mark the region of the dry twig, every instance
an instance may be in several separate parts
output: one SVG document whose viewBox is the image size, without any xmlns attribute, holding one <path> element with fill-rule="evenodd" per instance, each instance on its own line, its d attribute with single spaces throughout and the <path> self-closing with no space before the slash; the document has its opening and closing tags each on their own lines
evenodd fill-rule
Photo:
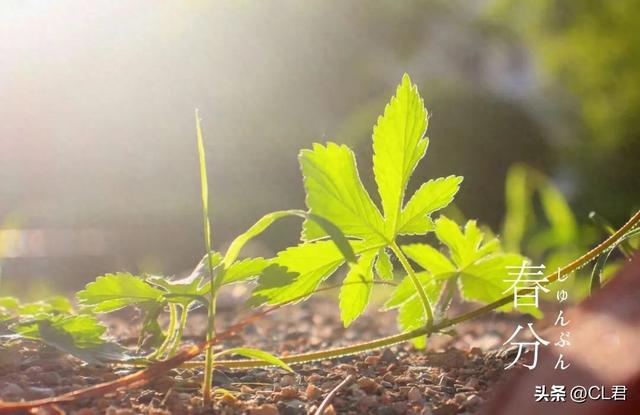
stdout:
<svg viewBox="0 0 640 415">
<path fill-rule="evenodd" d="M 330 392 L 327 396 L 323 401 L 318 409 L 315 413 L 315 415 L 323 415 L 325 411 L 330 404 L 333 399 L 340 391 L 348 386 L 355 380 L 355 376 L 351 374 L 351 375 L 347 376 L 344 380 L 333 389 Z"/>
</svg>

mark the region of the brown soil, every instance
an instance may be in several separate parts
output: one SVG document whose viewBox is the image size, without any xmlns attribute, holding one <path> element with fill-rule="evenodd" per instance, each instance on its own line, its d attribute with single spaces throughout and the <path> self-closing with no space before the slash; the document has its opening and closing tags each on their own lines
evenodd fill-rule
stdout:
<svg viewBox="0 0 640 415">
<path fill-rule="evenodd" d="M 482 320 L 461 325 L 456 336 L 437 336 L 430 339 L 428 351 L 420 351 L 407 344 L 354 356 L 346 356 L 332 360 L 312 362 L 295 366 L 296 374 L 289 374 L 275 367 L 233 371 L 218 367 L 214 383 L 232 394 L 217 394 L 213 408 L 203 408 L 199 385 L 202 379 L 202 369 L 176 369 L 143 388 L 123 390 L 98 398 L 84 399 L 61 407 L 67 414 L 94 414 L 124 415 L 135 414 L 202 414 L 209 413 L 262 415 L 314 413 L 330 392 L 349 375 L 353 375 L 353 382 L 337 393 L 324 413 L 367 413 L 383 415 L 416 414 L 450 415 L 474 413 L 487 398 L 489 393 L 505 374 L 504 367 L 510 360 L 497 350 L 514 329 L 516 322 L 505 316 L 490 316 Z M 224 346 L 239 346 L 256 347 L 279 354 L 288 354 L 345 345 L 396 333 L 393 313 L 371 313 L 362 317 L 347 330 L 341 326 L 334 300 L 319 297 L 303 304 L 288 307 L 247 327 L 242 334 L 228 340 Z M 125 369 L 89 366 L 74 358 L 33 342 L 19 342 L 4 353 L 0 370 L 0 398 L 8 401 L 49 397 L 115 378 L 131 372 Z M 136 333 L 128 319 L 114 317 L 109 321 L 111 333 L 124 341 Z M 198 338 L 204 326 L 204 315 L 194 314 L 187 337 Z M 228 307 L 221 314 L 221 326 L 238 314 Z"/>
</svg>

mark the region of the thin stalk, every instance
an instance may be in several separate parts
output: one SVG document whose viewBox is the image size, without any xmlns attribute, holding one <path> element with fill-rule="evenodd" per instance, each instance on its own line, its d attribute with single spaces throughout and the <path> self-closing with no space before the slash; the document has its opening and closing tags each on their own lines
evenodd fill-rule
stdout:
<svg viewBox="0 0 640 415">
<path fill-rule="evenodd" d="M 420 298 L 422 303 L 426 319 L 426 327 L 432 326 L 434 318 L 433 317 L 433 311 L 431 305 L 424 289 L 408 260 L 395 241 L 390 243 L 390 247 L 411 279 Z"/>
<path fill-rule="evenodd" d="M 176 305 L 169 303 L 169 322 L 165 338 L 162 344 L 151 354 L 146 358 L 153 359 L 158 358 L 164 353 L 171 342 L 175 329 L 177 319 L 176 312 Z"/>
<path fill-rule="evenodd" d="M 210 283 L 212 288 L 210 294 L 210 300 L 208 310 L 208 321 L 206 337 L 207 342 L 211 342 L 215 336 L 215 315 L 217 288 L 215 281 L 213 266 L 211 259 L 211 245 L 212 235 L 208 212 L 208 184 L 206 166 L 206 160 L 201 125 L 201 121 L 197 109 L 195 115 L 196 122 L 197 146 L 199 159 L 203 226 L 204 242 L 207 255 L 207 265 Z M 204 379 L 202 387 L 203 401 L 203 405 L 210 405 L 211 395 L 213 364 L 214 357 L 210 347 L 206 350 Z"/>
<path fill-rule="evenodd" d="M 319 360 L 325 360 L 387 347 L 413 339 L 418 337 L 435 333 L 485 314 L 513 301 L 513 295 L 508 295 L 498 300 L 451 319 L 440 321 L 430 327 L 423 327 L 410 331 L 353 345 L 333 349 L 279 357 L 283 361 L 288 364 L 293 364 Z M 582 256 L 554 272 L 546 276 L 548 281 L 545 285 L 555 281 L 560 277 L 567 275 L 582 267 L 614 245 L 625 233 L 632 229 L 640 223 L 640 211 L 638 211 L 620 228 L 614 234 Z M 256 360 L 240 360 L 236 361 L 217 361 L 220 366 L 232 368 L 251 368 L 269 366 L 267 362 Z M 202 364 L 198 362 L 187 362 L 182 366 L 195 367 Z M 532 291 L 524 289 L 523 294 Z"/>
<path fill-rule="evenodd" d="M 169 352 L 168 357 L 172 357 L 175 355 L 178 348 L 181 343 L 183 333 L 187 323 L 187 318 L 188 312 L 187 307 L 181 305 L 181 312 L 177 330 L 176 329 L 176 334 L 173 343 Z"/>
</svg>

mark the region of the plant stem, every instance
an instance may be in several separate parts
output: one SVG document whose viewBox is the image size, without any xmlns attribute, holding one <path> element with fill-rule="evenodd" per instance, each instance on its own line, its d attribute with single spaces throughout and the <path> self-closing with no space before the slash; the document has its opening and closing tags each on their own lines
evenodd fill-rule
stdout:
<svg viewBox="0 0 640 415">
<path fill-rule="evenodd" d="M 170 350 L 167 357 L 173 357 L 175 354 L 181 342 L 184 330 L 186 326 L 187 322 L 187 316 L 188 312 L 187 307 L 181 305 L 181 312 L 178 327 L 176 331 L 174 340 Z"/>
<path fill-rule="evenodd" d="M 433 311 L 431 305 L 424 289 L 408 260 L 395 241 L 390 243 L 390 247 L 411 279 L 420 298 L 423 306 L 426 319 L 426 327 L 431 327 L 433 323 Z"/>
<path fill-rule="evenodd" d="M 207 257 L 207 262 L 209 277 L 209 282 L 211 286 L 210 299 L 208 311 L 208 322 L 206 338 L 209 343 L 215 337 L 215 325 L 214 321 L 215 317 L 216 300 L 218 286 L 215 283 L 215 279 L 213 265 L 211 259 L 211 245 L 212 235 L 208 212 L 208 186 L 205 151 L 201 126 L 201 121 L 197 109 L 195 113 L 196 125 L 197 147 L 198 151 L 200 170 L 200 176 L 202 207 L 203 231 L 204 241 Z M 213 367 L 213 354 L 210 346 L 206 351 L 204 380 L 202 385 L 203 405 L 209 405 L 211 400 L 212 375 Z"/>
<path fill-rule="evenodd" d="M 213 373 L 213 365 L 214 357 L 212 348 L 208 347 L 205 354 L 205 368 L 202 394 L 203 392 L 203 400 L 205 405 L 210 402 Z M 217 293 L 213 292 L 218 289 L 214 286 L 212 280 L 212 289 L 208 313 L 207 341 L 211 341 L 215 335 L 215 313 L 217 298 Z"/>
<path fill-rule="evenodd" d="M 471 319 L 478 317 L 513 301 L 513 296 L 509 295 L 491 303 L 451 319 L 438 322 L 430 327 L 423 327 L 407 332 L 335 349 L 278 357 L 287 364 L 293 364 L 319 360 L 331 359 L 343 356 L 350 355 L 387 347 L 413 339 L 420 336 L 429 335 Z M 608 249 L 626 233 L 640 223 L 640 211 L 638 211 L 620 228 L 614 234 L 585 254 L 568 264 L 547 276 L 548 284 L 555 281 L 559 277 L 564 276 L 585 265 Z M 267 362 L 256 360 L 241 360 L 237 361 L 218 361 L 219 365 L 231 368 L 249 368 L 269 366 Z M 192 367 L 200 366 L 201 362 L 186 362 L 183 366 Z M 523 293 L 528 292 L 524 289 Z"/>
<path fill-rule="evenodd" d="M 151 355 L 147 356 L 149 359 L 160 358 L 166 350 L 172 339 L 175 330 L 176 318 L 176 308 L 175 304 L 169 303 L 169 324 L 167 329 L 166 336 L 163 342 Z"/>
</svg>

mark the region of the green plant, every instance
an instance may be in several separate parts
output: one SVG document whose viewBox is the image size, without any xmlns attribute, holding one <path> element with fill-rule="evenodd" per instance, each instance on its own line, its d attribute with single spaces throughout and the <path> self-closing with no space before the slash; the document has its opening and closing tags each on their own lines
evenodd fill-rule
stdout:
<svg viewBox="0 0 640 415">
<path fill-rule="evenodd" d="M 25 337 L 42 341 L 91 362 L 105 344 L 109 344 L 104 337 L 104 328 L 94 316 L 133 306 L 139 308 L 145 315 L 141 337 L 150 336 L 154 347 L 147 355 L 134 356 L 121 349 L 107 360 L 127 360 L 140 364 L 152 364 L 142 372 L 156 374 L 181 364 L 205 350 L 205 376 L 202 392 L 206 402 L 210 399 L 212 362 L 229 367 L 252 367 L 274 364 L 290 371 L 289 364 L 348 355 L 407 341 L 423 347 L 427 336 L 496 309 L 510 309 L 513 296 L 503 294 L 510 286 L 504 280 L 507 266 L 519 265 L 526 259 L 519 254 L 504 252 L 498 240 L 471 220 L 461 226 L 444 215 L 433 220 L 430 215 L 451 203 L 462 181 L 461 177 L 453 176 L 427 181 L 405 202 L 407 184 L 416 166 L 426 153 L 428 141 L 424 136 L 427 126 L 427 113 L 417 89 L 406 75 L 373 130 L 374 172 L 382 209 L 377 206 L 360 181 L 353 152 L 348 147 L 334 143 L 318 144 L 300 154 L 308 211 L 296 210 L 277 211 L 264 216 L 232 242 L 224 254 L 212 250 L 207 177 L 201 122 L 196 112 L 197 149 L 199 154 L 205 255 L 190 275 L 182 279 L 122 273 L 100 276 L 75 295 L 81 308 L 78 314 L 65 299 L 22 305 L 13 298 L 0 298 L 0 325 L 6 329 L 5 338 Z M 281 305 L 303 300 L 319 290 L 322 283 L 346 263 L 348 267 L 340 292 L 341 321 L 347 326 L 363 313 L 370 300 L 372 287 L 378 283 L 388 285 L 396 273 L 392 257 L 399 262 L 405 275 L 384 303 L 385 310 L 397 309 L 400 334 L 331 350 L 323 350 L 284 357 L 276 357 L 254 348 L 235 348 L 213 353 L 211 346 L 218 343 L 220 336 L 215 330 L 215 307 L 220 288 L 227 284 L 257 280 L 251 303 L 255 306 L 267 303 Z M 277 220 L 291 216 L 304 219 L 301 243 L 279 253 L 273 258 L 239 258 L 242 249 L 249 240 L 258 236 Z M 616 247 L 639 234 L 634 228 L 640 221 L 639 212 L 604 242 L 546 277 L 550 283 L 599 257 L 604 258 Z M 208 317 L 207 340 L 179 355 L 178 350 L 190 310 L 199 305 L 207 306 Z M 455 317 L 448 316 L 448 308 L 457 290 L 462 299 L 486 304 L 476 309 Z M 423 242 L 403 243 L 404 235 L 421 236 L 433 231 L 443 250 Z M 169 326 L 164 334 L 157 319 L 166 309 L 169 314 Z M 230 354 L 245 356 L 245 360 L 222 361 L 217 358 Z M 125 382 L 137 380 L 137 376 L 129 376 Z M 0 403 L 0 411 L 12 409 Z M 188 366 L 203 362 L 187 362 Z"/>
<path fill-rule="evenodd" d="M 368 304 L 374 279 L 388 280 L 394 275 L 390 252 L 399 262 L 406 275 L 385 305 L 386 309 L 399 308 L 398 322 L 401 329 L 408 330 L 423 326 L 428 327 L 444 318 L 455 288 L 459 287 L 464 299 L 489 302 L 499 298 L 508 286 L 503 280 L 506 265 L 519 265 L 524 259 L 518 255 L 503 253 L 497 239 L 485 237 L 474 221 L 469 221 L 462 231 L 454 221 L 442 216 L 434 222 L 431 215 L 449 204 L 458 191 L 463 177 L 452 176 L 430 180 L 419 187 L 415 194 L 405 201 L 405 192 L 413 171 L 426 152 L 429 141 L 424 135 L 427 128 L 427 112 L 417 89 L 406 75 L 373 130 L 373 171 L 382 209 L 378 208 L 360 180 L 353 152 L 346 146 L 333 143 L 314 145 L 312 150 L 304 150 L 299 154 L 309 211 L 332 222 L 348 237 L 358 258 L 357 267 L 351 267 L 345 278 L 340 294 L 341 317 L 346 327 L 362 313 Z M 327 235 L 313 223 L 306 221 L 303 226 L 302 243 L 278 254 L 272 261 L 297 275 L 289 285 L 268 286 L 273 278 L 260 282 L 254 294 L 273 304 L 288 302 L 294 298 L 311 294 L 321 282 L 336 272 L 345 261 L 330 243 L 321 239 Z M 405 235 L 424 235 L 434 230 L 438 240 L 449 249 L 450 260 L 433 246 L 422 244 L 401 245 L 400 238 Z M 423 269 L 417 273 L 411 260 Z M 357 281 L 363 284 L 348 284 Z"/>
<path fill-rule="evenodd" d="M 572 258 L 585 251 L 596 238 L 594 227 L 579 223 L 565 197 L 549 178 L 534 168 L 521 164 L 516 164 L 508 170 L 505 186 L 506 212 L 502 230 L 505 246 L 515 252 L 523 252 L 537 261 L 543 262 L 551 268 L 562 265 Z"/>
<path fill-rule="evenodd" d="M 545 264 L 548 269 L 554 269 L 569 261 L 584 252 L 596 239 L 598 233 L 602 235 L 611 235 L 615 233 L 614 227 L 604 218 L 595 212 L 590 213 L 588 223 L 580 223 L 566 199 L 550 178 L 532 167 L 522 164 L 516 164 L 510 168 L 507 176 L 505 189 L 506 203 L 506 213 L 502 231 L 505 246 L 515 252 L 523 252 L 537 263 Z M 599 287 L 600 283 L 620 265 L 619 260 L 612 264 L 607 262 L 614 248 L 618 248 L 627 259 L 637 247 L 632 244 L 638 231 L 634 231 L 624 236 L 609 249 L 599 257 L 588 279 L 586 274 L 579 274 L 573 281 L 573 299 L 580 299 Z"/>
<path fill-rule="evenodd" d="M 23 303 L 12 297 L 0 297 L 0 338 L 5 344 L 17 339 L 26 339 L 40 341 L 61 351 L 75 355 L 87 362 L 96 363 L 132 361 L 136 358 L 120 345 L 104 336 L 106 329 L 93 314 L 78 314 L 67 299 L 58 295 L 46 300 L 30 303 Z"/>
</svg>

